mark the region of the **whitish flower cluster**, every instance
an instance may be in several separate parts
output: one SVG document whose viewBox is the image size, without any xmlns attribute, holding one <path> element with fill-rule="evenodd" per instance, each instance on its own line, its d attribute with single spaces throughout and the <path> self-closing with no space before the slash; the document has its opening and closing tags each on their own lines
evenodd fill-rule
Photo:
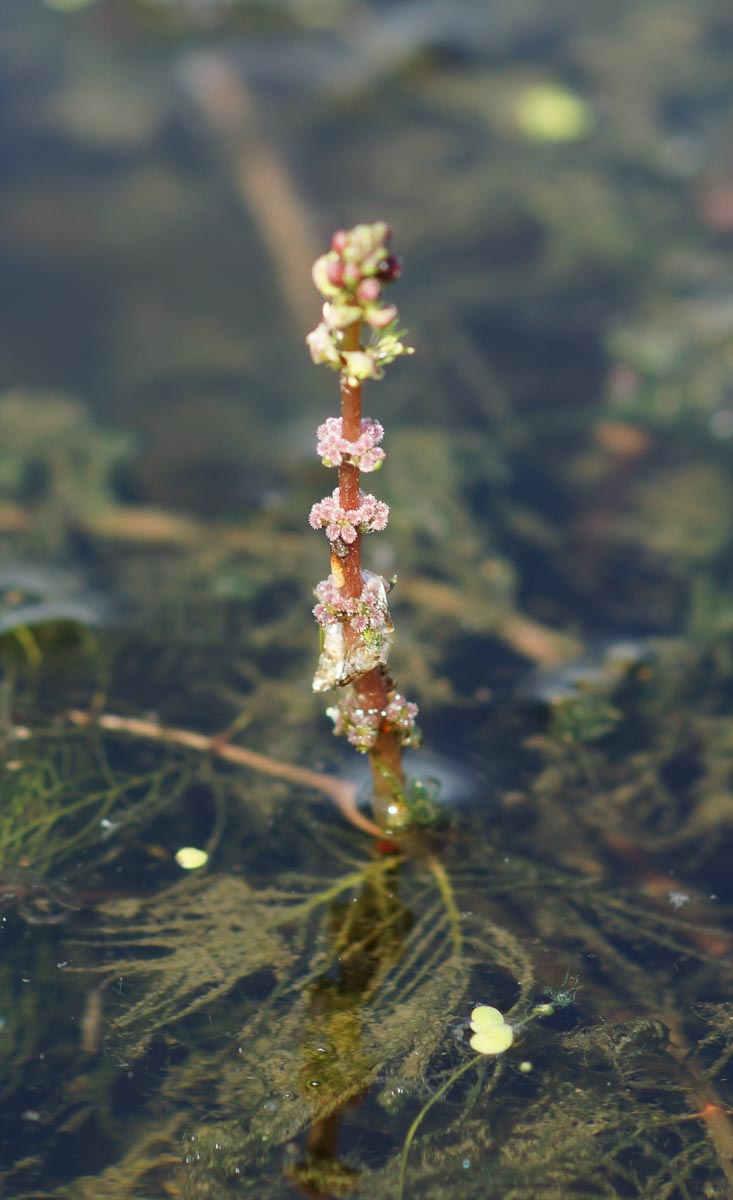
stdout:
<svg viewBox="0 0 733 1200">
<path fill-rule="evenodd" d="M 347 740 L 361 752 L 368 752 L 374 745 L 381 728 L 392 728 L 402 746 L 417 746 L 421 737 L 416 724 L 417 706 L 395 692 L 384 709 L 363 708 L 355 694 L 348 695 L 326 711 L 334 724 L 334 734 L 346 736 Z"/>
<path fill-rule="evenodd" d="M 362 575 L 364 580 L 361 595 L 357 598 L 348 596 L 340 591 L 331 575 L 316 586 L 315 593 L 319 603 L 312 609 L 316 621 L 323 627 L 339 622 L 347 625 L 356 633 L 365 634 L 371 631 L 380 631 L 387 625 L 391 631 L 391 624 L 386 600 L 387 584 L 380 576 L 364 571 Z"/>
<path fill-rule="evenodd" d="M 349 383 L 354 385 L 369 379 L 382 379 L 384 375 L 384 366 L 388 365 L 401 355 L 413 353 L 413 348 L 402 342 L 400 334 L 394 331 L 386 330 L 378 336 L 373 335 L 372 341 L 363 349 L 348 351 L 341 350 L 342 336 L 341 327 L 334 324 L 337 312 L 334 306 L 326 304 L 324 308 L 324 320 L 306 338 L 314 364 L 328 365 L 335 370 L 344 372 Z M 360 310 L 356 309 L 357 317 L 351 315 L 348 323 L 353 324 L 361 315 Z"/>
<path fill-rule="evenodd" d="M 344 462 L 355 466 L 366 473 L 379 469 L 385 457 L 385 452 L 379 446 L 384 434 L 383 426 L 372 417 L 361 420 L 361 432 L 359 438 L 353 441 L 344 438 L 342 433 L 343 425 L 342 418 L 332 416 L 317 428 L 317 452 L 324 466 L 329 467 L 338 467 Z"/>
<path fill-rule="evenodd" d="M 360 503 L 357 509 L 344 509 L 340 502 L 340 490 L 337 486 L 331 495 L 314 504 L 309 515 L 309 523 L 314 530 L 324 528 L 328 539 L 332 542 L 340 540 L 347 544 L 353 543 L 359 533 L 378 532 L 385 530 L 388 521 L 389 509 L 387 504 L 376 499 L 373 495 L 359 492 Z"/>
</svg>

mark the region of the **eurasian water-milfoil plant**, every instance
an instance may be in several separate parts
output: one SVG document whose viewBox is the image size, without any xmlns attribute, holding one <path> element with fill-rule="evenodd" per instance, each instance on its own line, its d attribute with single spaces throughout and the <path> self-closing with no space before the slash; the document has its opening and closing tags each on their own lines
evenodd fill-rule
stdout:
<svg viewBox="0 0 733 1200">
<path fill-rule="evenodd" d="M 361 475 L 378 471 L 384 462 L 383 427 L 375 418 L 362 416 L 362 388 L 366 381 L 383 379 L 385 367 L 401 356 L 412 353 L 397 326 L 397 307 L 382 302 L 383 287 L 400 277 L 401 261 L 390 251 L 391 231 L 382 221 L 335 232 L 330 250 L 314 263 L 312 279 L 325 300 L 322 320 L 307 338 L 313 362 L 331 367 L 340 377 L 341 416 L 328 418 L 318 429 L 317 451 L 325 467 L 338 469 L 338 486 L 310 509 L 310 526 L 324 530 L 330 544 L 330 575 L 315 587 L 317 603 L 313 611 L 321 630 L 321 651 L 313 683 L 314 691 L 342 690 L 340 698 L 326 710 L 334 724 L 334 733 L 345 736 L 359 751 L 369 755 L 373 778 L 373 806 L 377 822 L 388 832 L 397 832 L 412 823 L 402 764 L 402 749 L 420 742 L 416 724 L 417 706 L 398 692 L 387 668 L 394 630 L 387 601 L 390 582 L 362 567 L 362 537 L 386 529 L 389 506 L 361 488 Z"/>
<path fill-rule="evenodd" d="M 361 546 L 363 534 L 385 530 L 390 512 L 386 503 L 361 490 L 361 475 L 376 471 L 384 464 L 383 427 L 374 417 L 362 418 L 362 387 L 365 381 L 383 379 L 385 367 L 399 357 L 412 353 L 397 326 L 397 307 L 382 301 L 383 286 L 399 278 L 402 263 L 390 251 L 391 230 L 381 221 L 334 233 L 330 250 L 315 261 L 312 278 L 325 299 L 322 321 L 307 337 L 313 362 L 330 366 L 340 377 L 341 416 L 326 419 L 318 428 L 317 449 L 324 465 L 338 470 L 338 486 L 310 509 L 310 525 L 324 530 L 330 544 L 331 574 L 317 585 L 314 614 L 321 629 L 321 651 L 313 683 L 314 691 L 341 690 L 341 697 L 327 709 L 335 730 L 371 760 L 373 819 L 358 807 L 356 781 L 311 770 L 229 742 L 237 724 L 213 738 L 187 729 L 165 727 L 154 721 L 108 713 L 69 712 L 73 722 L 84 725 L 92 722 L 109 731 L 174 743 L 320 792 L 332 798 L 348 821 L 373 836 L 396 835 L 411 829 L 442 825 L 444 812 L 435 802 L 435 781 L 405 778 L 402 760 L 403 748 L 418 746 L 417 706 L 399 693 L 387 669 L 394 631 L 387 597 L 393 583 L 362 567 Z"/>
</svg>

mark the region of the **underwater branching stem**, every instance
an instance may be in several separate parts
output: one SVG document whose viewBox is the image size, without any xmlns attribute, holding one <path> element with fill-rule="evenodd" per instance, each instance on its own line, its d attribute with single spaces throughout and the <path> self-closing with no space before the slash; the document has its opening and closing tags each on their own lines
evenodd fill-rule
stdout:
<svg viewBox="0 0 733 1200">
<path fill-rule="evenodd" d="M 225 735 L 209 736 L 185 729 L 165 726 L 150 720 L 122 716 L 109 713 L 90 714 L 79 710 L 70 710 L 67 715 L 74 724 L 84 727 L 97 727 L 113 733 L 127 734 L 179 746 L 215 756 L 225 761 L 320 792 L 332 799 L 348 822 L 372 836 L 383 837 L 383 831 L 358 809 L 356 787 L 350 781 L 295 765 L 281 762 L 261 753 L 227 742 Z"/>
</svg>

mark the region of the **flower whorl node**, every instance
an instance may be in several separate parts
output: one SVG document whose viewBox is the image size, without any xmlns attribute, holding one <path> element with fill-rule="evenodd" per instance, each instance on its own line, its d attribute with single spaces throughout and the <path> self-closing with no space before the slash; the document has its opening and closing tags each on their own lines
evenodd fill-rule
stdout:
<svg viewBox="0 0 733 1200">
<path fill-rule="evenodd" d="M 347 544 L 354 543 L 358 534 L 383 531 L 388 524 L 389 507 L 386 503 L 379 501 L 371 494 L 360 493 L 360 503 L 356 509 L 344 509 L 340 502 L 340 490 L 337 486 L 330 496 L 324 498 L 312 506 L 309 517 L 310 526 L 316 530 L 324 528 L 328 539 L 333 542 L 339 539 Z"/>
</svg>

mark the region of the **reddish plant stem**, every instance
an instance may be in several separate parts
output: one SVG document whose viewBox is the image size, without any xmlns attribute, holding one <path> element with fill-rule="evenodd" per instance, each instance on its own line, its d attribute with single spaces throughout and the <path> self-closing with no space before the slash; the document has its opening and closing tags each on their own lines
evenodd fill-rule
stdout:
<svg viewBox="0 0 733 1200">
<path fill-rule="evenodd" d="M 339 587 L 348 597 L 359 598 L 362 590 L 361 559 L 361 535 L 358 531 L 354 542 L 347 546 L 345 555 L 342 559 L 332 553 L 332 573 Z M 357 440 L 361 434 L 362 406 L 362 391 L 360 382 L 351 383 L 343 371 L 340 376 L 342 429 L 343 437 L 353 441 Z M 339 491 L 341 507 L 348 510 L 358 508 L 360 500 L 360 472 L 358 466 L 342 463 L 339 469 Z M 360 321 L 344 330 L 343 349 L 347 351 L 357 350 L 360 345 Z"/>
<path fill-rule="evenodd" d="M 374 744 L 369 753 L 373 784 L 372 808 L 377 822 L 388 831 L 396 832 L 409 823 L 409 815 L 404 798 L 405 779 L 402 762 L 402 747 L 392 727 L 383 722 Z M 361 706 L 365 708 L 376 707 L 383 710 L 389 701 L 389 693 L 393 688 L 392 680 L 382 668 L 376 668 L 354 684 Z"/>
<path fill-rule="evenodd" d="M 402 748 L 392 728 L 384 723 L 369 754 L 373 777 L 374 791 L 373 807 L 378 822 L 385 828 L 394 828 L 407 821 L 408 817 L 400 792 L 404 785 L 402 762 Z M 356 540 L 347 547 L 343 558 L 331 551 L 331 570 L 338 587 L 349 597 L 360 597 L 363 584 L 361 569 L 361 534 L 357 533 Z M 382 711 L 387 707 L 394 685 L 383 667 L 376 667 L 353 683 L 361 708 Z M 342 371 L 341 378 L 341 411 L 343 436 L 350 440 L 357 440 L 361 433 L 362 407 L 362 389 L 360 383 L 351 383 Z M 341 506 L 345 509 L 358 508 L 360 501 L 360 472 L 358 467 L 343 462 L 339 469 L 339 493 Z M 342 347 L 348 352 L 360 348 L 361 322 L 356 322 L 344 331 Z"/>
</svg>

